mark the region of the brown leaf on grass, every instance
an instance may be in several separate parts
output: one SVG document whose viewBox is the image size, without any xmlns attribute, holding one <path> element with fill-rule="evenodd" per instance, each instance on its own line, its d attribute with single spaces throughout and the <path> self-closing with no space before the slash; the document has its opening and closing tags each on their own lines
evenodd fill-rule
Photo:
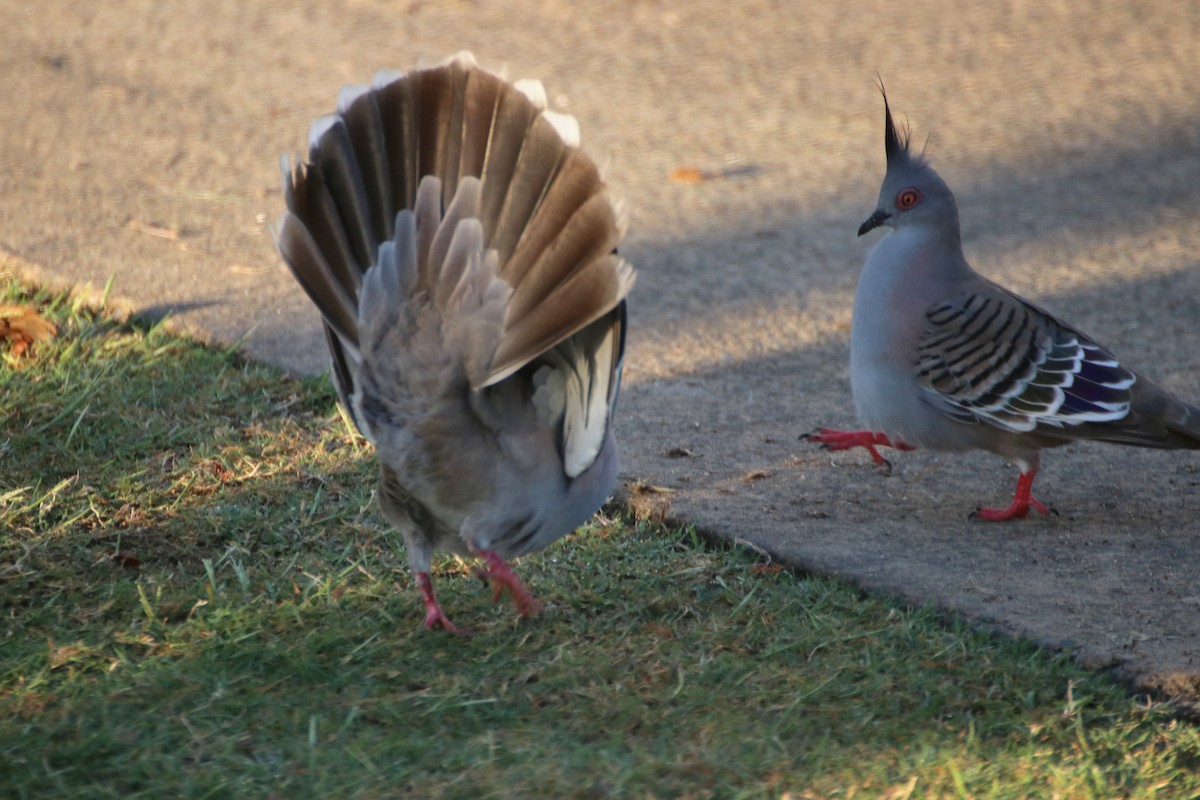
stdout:
<svg viewBox="0 0 1200 800">
<path fill-rule="evenodd" d="M 12 356 L 18 358 L 26 354 L 33 344 L 52 340 L 57 333 L 56 325 L 42 317 L 30 307 L 0 303 L 0 342 L 10 343 Z"/>
<path fill-rule="evenodd" d="M 671 501 L 670 495 L 674 493 L 672 489 L 636 481 L 627 485 L 627 502 L 636 519 L 661 523 L 665 521 L 669 512 Z"/>
<path fill-rule="evenodd" d="M 222 484 L 229 482 L 236 476 L 234 472 L 221 462 L 213 458 L 205 467 L 210 473 L 214 477 Z"/>
</svg>

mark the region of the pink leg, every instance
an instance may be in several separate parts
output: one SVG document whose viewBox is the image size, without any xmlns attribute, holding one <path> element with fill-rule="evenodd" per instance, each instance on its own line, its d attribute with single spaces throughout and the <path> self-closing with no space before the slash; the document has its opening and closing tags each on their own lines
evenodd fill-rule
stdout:
<svg viewBox="0 0 1200 800">
<path fill-rule="evenodd" d="M 884 446 L 903 451 L 913 451 L 914 447 L 901 441 L 892 442 L 886 434 L 865 430 L 849 431 L 824 428 L 820 428 L 816 431 L 802 436 L 805 440 L 820 443 L 823 449 L 830 451 L 839 451 L 859 447 L 866 448 L 876 464 L 890 467 L 890 463 L 877 451 L 876 446 Z"/>
<path fill-rule="evenodd" d="M 417 572 L 415 576 L 422 595 L 426 609 L 426 614 L 424 625 L 429 630 L 439 627 L 454 634 L 466 635 L 466 631 L 458 628 L 448 619 L 436 599 L 433 591 L 431 577 L 427 572 Z"/>
<path fill-rule="evenodd" d="M 973 513 L 972 517 L 988 521 L 1004 521 L 1016 518 L 1025 518 L 1028 514 L 1031 507 L 1039 513 L 1045 515 L 1051 512 L 1049 508 L 1031 495 L 1031 488 L 1038 469 L 1035 468 L 1020 474 L 1013 500 L 1010 506 L 1006 509 L 980 508 Z"/>
<path fill-rule="evenodd" d="M 506 562 L 494 552 L 485 550 L 479 553 L 487 565 L 476 572 L 482 578 L 491 581 L 494 601 L 498 602 L 507 589 L 521 616 L 528 616 L 535 613 L 541 609 L 541 603 L 535 599 Z"/>
</svg>

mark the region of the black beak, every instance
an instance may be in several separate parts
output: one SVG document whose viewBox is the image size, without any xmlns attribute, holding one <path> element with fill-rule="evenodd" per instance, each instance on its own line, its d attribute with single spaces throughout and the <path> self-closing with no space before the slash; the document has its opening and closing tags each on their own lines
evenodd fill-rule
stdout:
<svg viewBox="0 0 1200 800">
<path fill-rule="evenodd" d="M 858 236 L 861 236 L 882 225 L 892 215 L 882 210 L 877 210 L 858 228 Z"/>
</svg>

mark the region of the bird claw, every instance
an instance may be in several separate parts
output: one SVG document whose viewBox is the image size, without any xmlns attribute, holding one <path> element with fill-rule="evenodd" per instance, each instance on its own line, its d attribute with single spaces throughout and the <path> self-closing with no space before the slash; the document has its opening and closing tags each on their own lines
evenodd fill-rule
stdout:
<svg viewBox="0 0 1200 800">
<path fill-rule="evenodd" d="M 968 519 L 984 521 L 1006 521 L 1014 519 L 1023 519 L 1027 517 L 1031 508 L 1042 515 L 1050 515 L 1059 516 L 1059 512 L 1055 509 L 1047 506 L 1036 499 L 1030 498 L 1028 502 L 1015 502 L 1006 509 L 979 507 L 968 515 Z"/>
<path fill-rule="evenodd" d="M 1047 515 L 1052 513 L 1057 516 L 1059 512 L 1050 508 L 1034 497 L 1030 491 L 1037 471 L 1036 469 L 1021 473 L 1011 504 L 1008 508 L 1002 509 L 979 507 L 968 518 L 988 521 L 1005 521 L 1013 519 L 1023 519 L 1028 515 L 1031 508 L 1042 515 Z"/>
<path fill-rule="evenodd" d="M 422 595 L 426 610 L 426 616 L 423 624 L 426 629 L 432 630 L 438 628 L 460 636 L 467 636 L 471 635 L 469 631 L 459 628 L 452 623 L 443 611 L 434 594 L 430 575 L 425 572 L 418 572 L 415 576 Z"/>
<path fill-rule="evenodd" d="M 822 450 L 831 452 L 851 449 L 855 447 L 862 447 L 867 450 L 875 464 L 882 468 L 885 475 L 890 475 L 892 471 L 892 463 L 880 454 L 876 446 L 886 446 L 901 450 L 913 450 L 912 446 L 898 441 L 894 443 L 884 434 L 866 430 L 850 431 L 825 428 L 819 428 L 813 432 L 802 434 L 798 439 L 819 443 Z"/>
<path fill-rule="evenodd" d="M 520 616 L 525 617 L 535 614 L 541 610 L 542 604 L 532 595 L 505 561 L 493 552 L 485 551 L 481 553 L 488 566 L 478 568 L 476 574 L 491 584 L 494 602 L 499 602 L 507 590 Z"/>
<path fill-rule="evenodd" d="M 426 617 L 423 624 L 426 629 L 431 630 L 439 628 L 449 633 L 462 637 L 468 637 L 473 636 L 472 632 L 468 630 L 454 625 L 444 613 L 439 606 L 427 607 Z"/>
</svg>

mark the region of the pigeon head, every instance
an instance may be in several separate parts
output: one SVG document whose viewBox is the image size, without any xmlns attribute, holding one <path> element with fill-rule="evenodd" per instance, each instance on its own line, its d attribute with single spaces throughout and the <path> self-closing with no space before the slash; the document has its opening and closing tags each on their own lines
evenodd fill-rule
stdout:
<svg viewBox="0 0 1200 800">
<path fill-rule="evenodd" d="M 935 170 L 928 165 L 923 153 L 911 153 L 909 130 L 896 127 L 885 92 L 881 83 L 879 88 L 883 96 L 885 108 L 885 149 L 887 168 L 876 209 L 858 230 L 859 237 L 880 226 L 895 228 L 910 225 L 926 225 L 952 229 L 957 237 L 958 225 L 957 205 L 952 192 Z"/>
</svg>

